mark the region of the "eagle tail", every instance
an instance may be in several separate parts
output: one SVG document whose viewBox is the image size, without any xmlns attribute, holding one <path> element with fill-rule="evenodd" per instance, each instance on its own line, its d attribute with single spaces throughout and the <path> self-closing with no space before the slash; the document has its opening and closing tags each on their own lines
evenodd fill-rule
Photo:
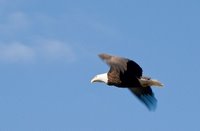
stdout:
<svg viewBox="0 0 200 131">
<path fill-rule="evenodd" d="M 155 79 L 151 79 L 150 77 L 144 77 L 144 76 L 140 78 L 139 81 L 140 83 L 143 87 L 152 86 L 162 87 L 164 85 L 162 83 Z"/>
<path fill-rule="evenodd" d="M 155 79 L 150 79 L 152 80 L 149 80 L 150 85 L 152 86 L 163 87 L 164 85 L 162 83 Z"/>
</svg>

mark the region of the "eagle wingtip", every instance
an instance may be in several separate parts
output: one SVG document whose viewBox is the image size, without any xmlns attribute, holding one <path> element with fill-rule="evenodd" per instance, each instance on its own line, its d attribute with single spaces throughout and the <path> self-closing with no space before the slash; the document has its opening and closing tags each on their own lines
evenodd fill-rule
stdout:
<svg viewBox="0 0 200 131">
<path fill-rule="evenodd" d="M 111 57 L 112 56 L 106 53 L 101 53 L 97 55 L 99 56 L 99 57 L 104 60 L 105 59 L 110 59 Z"/>
</svg>

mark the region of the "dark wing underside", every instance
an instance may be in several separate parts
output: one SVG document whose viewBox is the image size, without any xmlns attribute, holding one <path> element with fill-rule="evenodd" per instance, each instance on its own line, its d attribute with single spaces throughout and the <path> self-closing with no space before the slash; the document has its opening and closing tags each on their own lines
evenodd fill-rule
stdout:
<svg viewBox="0 0 200 131">
<path fill-rule="evenodd" d="M 129 88 L 129 89 L 140 101 L 146 105 L 149 110 L 155 110 L 157 105 L 157 99 L 155 98 L 153 93 L 150 87 L 140 87 L 136 88 Z"/>
</svg>

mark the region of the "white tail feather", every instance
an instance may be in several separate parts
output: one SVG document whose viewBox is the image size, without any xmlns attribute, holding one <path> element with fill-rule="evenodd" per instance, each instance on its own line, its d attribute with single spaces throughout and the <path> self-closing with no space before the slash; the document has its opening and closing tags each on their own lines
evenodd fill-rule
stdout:
<svg viewBox="0 0 200 131">
<path fill-rule="evenodd" d="M 145 78 L 140 78 L 139 80 L 140 84 L 144 87 L 149 86 L 154 86 L 161 87 L 164 85 L 162 83 L 157 80 L 153 79 L 148 78 L 150 79 L 148 79 L 144 77 Z"/>
<path fill-rule="evenodd" d="M 164 85 L 162 83 L 157 80 L 153 79 L 151 79 L 150 82 L 151 85 L 154 86 L 162 87 Z"/>
</svg>

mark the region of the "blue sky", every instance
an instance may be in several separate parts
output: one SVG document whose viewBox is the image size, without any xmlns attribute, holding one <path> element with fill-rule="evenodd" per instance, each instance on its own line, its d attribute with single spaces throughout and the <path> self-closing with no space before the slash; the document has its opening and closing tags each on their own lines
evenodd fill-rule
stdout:
<svg viewBox="0 0 200 131">
<path fill-rule="evenodd" d="M 68 0 L 46 1 L 36 0 L 32 1 L 22 0 L 0 0 L 0 80 L 0 131 L 94 131 L 130 131 L 134 130 L 139 131 L 187 131 L 189 130 L 196 131 L 200 130 L 199 122 L 200 114 L 200 89 L 198 84 L 200 71 L 199 51 L 200 49 L 200 2 L 196 0 L 173 0 L 163 1 L 155 0 L 151 1 L 145 0 L 126 0 L 122 1 L 106 0 L 97 1 L 87 0 Z M 101 84 L 91 84 L 90 80 L 95 74 L 107 72 L 108 66 L 100 60 L 96 55 L 103 52 L 130 58 L 139 63 L 143 69 L 145 75 L 158 79 L 164 83 L 164 88 L 152 88 L 158 100 L 158 106 L 156 112 L 149 112 L 147 108 L 134 97 L 128 90 L 111 87 Z"/>
</svg>

